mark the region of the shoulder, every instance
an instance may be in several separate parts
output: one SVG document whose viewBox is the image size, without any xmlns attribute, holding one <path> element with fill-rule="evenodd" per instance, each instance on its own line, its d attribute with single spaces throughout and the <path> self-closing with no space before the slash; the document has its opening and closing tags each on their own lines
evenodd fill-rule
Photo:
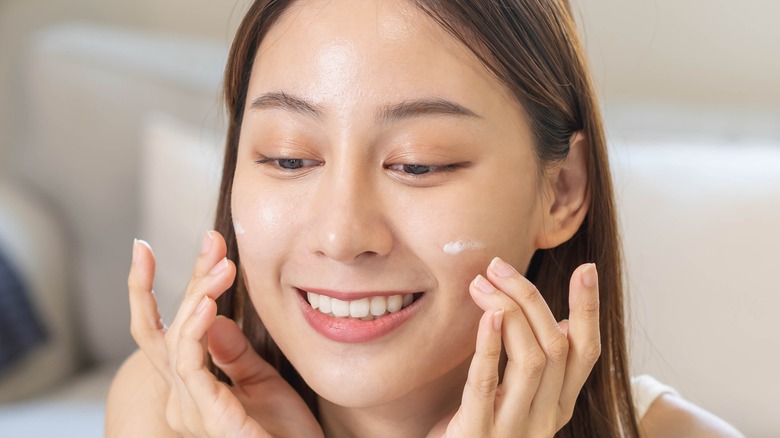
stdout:
<svg viewBox="0 0 780 438">
<path fill-rule="evenodd" d="M 666 393 L 659 396 L 650 406 L 640 423 L 640 436 L 644 438 L 651 438 L 662 437 L 666 438 L 681 437 L 708 437 L 739 438 L 744 436 L 732 426 L 717 416 L 675 394 Z"/>
<path fill-rule="evenodd" d="M 165 416 L 165 412 L 169 391 L 167 384 L 143 353 L 139 350 L 132 354 L 122 365 L 115 376 L 109 391 L 106 409 L 105 430 L 107 437 L 124 437 L 153 436 L 157 437 L 178 436 L 169 429 Z"/>
</svg>

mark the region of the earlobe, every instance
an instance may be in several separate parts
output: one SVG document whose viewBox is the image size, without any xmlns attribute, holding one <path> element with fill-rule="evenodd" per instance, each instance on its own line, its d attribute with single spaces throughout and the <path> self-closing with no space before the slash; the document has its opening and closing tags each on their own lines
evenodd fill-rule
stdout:
<svg viewBox="0 0 780 438">
<path fill-rule="evenodd" d="M 590 147 L 587 137 L 583 131 L 578 131 L 571 136 L 569 154 L 563 162 L 555 165 L 546 171 L 544 185 L 544 195 L 541 200 L 543 220 L 543 227 L 537 239 L 537 246 L 541 249 L 547 249 L 555 247 L 569 240 L 576 232 L 584 220 L 590 204 L 590 185 L 588 180 Z"/>
</svg>

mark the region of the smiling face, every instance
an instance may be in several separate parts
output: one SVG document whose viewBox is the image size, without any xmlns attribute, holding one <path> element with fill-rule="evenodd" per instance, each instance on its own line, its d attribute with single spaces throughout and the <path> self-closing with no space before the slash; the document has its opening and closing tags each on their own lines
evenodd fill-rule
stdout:
<svg viewBox="0 0 780 438">
<path fill-rule="evenodd" d="M 252 69 L 232 193 L 232 209 L 244 278 L 253 303 L 271 336 L 308 384 L 323 398 L 341 406 L 370 407 L 404 399 L 428 400 L 460 393 L 473 349 L 480 312 L 468 294 L 468 284 L 497 255 L 525 270 L 543 229 L 537 162 L 528 125 L 519 105 L 466 47 L 406 2 L 298 2 L 283 15 L 264 38 Z M 343 316 L 345 308 L 363 319 Z"/>
</svg>

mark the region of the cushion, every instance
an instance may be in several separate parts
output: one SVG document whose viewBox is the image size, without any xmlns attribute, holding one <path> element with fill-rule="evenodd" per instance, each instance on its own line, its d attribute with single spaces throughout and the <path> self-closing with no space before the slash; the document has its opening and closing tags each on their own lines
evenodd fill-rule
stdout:
<svg viewBox="0 0 780 438">
<path fill-rule="evenodd" d="M 31 312 L 39 316 L 48 333 L 47 340 L 12 363 L 0 378 L 0 403 L 32 395 L 58 382 L 75 371 L 77 362 L 72 301 L 69 294 L 68 251 L 62 227 L 53 211 L 45 203 L 19 187 L 0 181 L 0 246 L 18 271 L 19 278 L 26 287 Z"/>
</svg>

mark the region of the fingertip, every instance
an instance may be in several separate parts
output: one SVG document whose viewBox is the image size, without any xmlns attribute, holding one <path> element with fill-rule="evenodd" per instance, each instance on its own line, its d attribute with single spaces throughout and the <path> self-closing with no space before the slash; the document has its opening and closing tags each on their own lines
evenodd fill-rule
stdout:
<svg viewBox="0 0 780 438">
<path fill-rule="evenodd" d="M 581 270 L 581 278 L 582 284 L 586 287 L 590 289 L 597 287 L 598 283 L 598 275 L 596 265 L 593 263 L 589 263 L 582 266 L 585 266 Z"/>
<path fill-rule="evenodd" d="M 495 331 L 500 333 L 501 331 L 503 320 L 504 313 L 504 309 L 500 309 L 493 312 L 492 317 L 492 322 L 493 328 Z"/>
</svg>

